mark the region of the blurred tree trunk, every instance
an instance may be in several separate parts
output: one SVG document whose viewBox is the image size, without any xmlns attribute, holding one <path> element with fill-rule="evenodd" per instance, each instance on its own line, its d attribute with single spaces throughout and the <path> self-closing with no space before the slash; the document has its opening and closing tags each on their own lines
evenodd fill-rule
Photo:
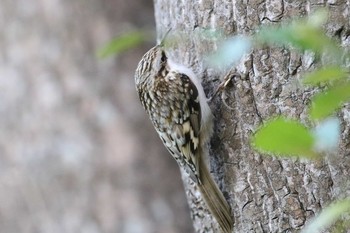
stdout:
<svg viewBox="0 0 350 233">
<path fill-rule="evenodd" d="M 337 116 L 342 120 L 341 143 L 339 152 L 322 161 L 315 162 L 305 161 L 301 162 L 288 159 L 277 159 L 263 156 L 252 150 L 249 143 L 250 137 L 260 124 L 274 115 L 284 115 L 308 123 L 306 107 L 312 92 L 302 87 L 298 82 L 303 72 L 314 67 L 313 57 L 309 53 L 301 54 L 281 48 L 268 48 L 256 50 L 242 61 L 238 68 L 242 76 L 235 79 L 233 87 L 227 90 L 228 95 L 226 101 L 232 109 L 226 107 L 218 97 L 210 104 L 215 117 L 215 133 L 211 142 L 211 171 L 231 205 L 235 223 L 234 232 L 296 232 L 304 227 L 306 222 L 334 199 L 350 195 L 348 180 L 350 168 L 350 139 L 349 135 L 350 125 L 350 107 L 344 107 Z M 210 96 L 224 74 L 206 67 L 204 63 L 204 54 L 214 50 L 218 44 L 202 40 L 197 36 L 196 31 L 205 28 L 221 30 L 227 36 L 243 34 L 250 35 L 261 25 L 277 23 L 295 16 L 306 16 L 319 7 L 326 6 L 330 12 L 330 19 L 326 26 L 327 34 L 337 38 L 343 46 L 349 46 L 349 0 L 329 1 L 293 1 L 289 0 L 229 1 L 220 0 L 184 1 L 155 0 L 155 15 L 158 34 L 162 35 L 168 28 L 183 32 L 191 38 L 186 39 L 170 52 L 175 60 L 192 68 L 202 79 L 207 95 Z M 199 201 L 195 191 L 189 183 L 187 176 L 183 177 L 196 232 L 217 232 L 217 226 L 211 223 L 210 217 Z M 193 215 L 194 211 L 201 214 Z"/>
</svg>

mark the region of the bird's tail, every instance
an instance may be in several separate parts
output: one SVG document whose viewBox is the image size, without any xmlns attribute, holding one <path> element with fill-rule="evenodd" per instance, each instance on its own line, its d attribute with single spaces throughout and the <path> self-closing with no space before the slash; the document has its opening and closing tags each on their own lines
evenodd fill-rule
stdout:
<svg viewBox="0 0 350 233">
<path fill-rule="evenodd" d="M 201 158 L 199 162 L 200 167 L 199 172 L 200 180 L 199 189 L 202 195 L 204 200 L 208 207 L 211 213 L 217 221 L 222 229 L 224 233 L 232 233 L 233 225 L 233 220 L 230 213 L 230 208 L 222 193 L 219 189 L 217 185 L 210 174 L 206 164 Z"/>
</svg>

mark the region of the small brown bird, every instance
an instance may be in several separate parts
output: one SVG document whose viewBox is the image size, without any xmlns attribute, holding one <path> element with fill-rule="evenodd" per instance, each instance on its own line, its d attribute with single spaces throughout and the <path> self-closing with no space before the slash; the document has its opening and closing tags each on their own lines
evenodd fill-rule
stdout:
<svg viewBox="0 0 350 233">
<path fill-rule="evenodd" d="M 175 63 L 167 56 L 163 46 L 164 38 L 161 43 L 150 49 L 142 58 L 138 65 L 135 75 L 135 81 L 136 87 L 141 103 L 148 114 L 154 126 L 165 146 L 177 162 L 179 166 L 183 168 L 187 171 L 191 178 L 197 185 L 211 213 L 218 222 L 224 233 L 231 233 L 233 228 L 233 222 L 230 212 L 230 208 L 221 192 L 211 176 L 204 159 L 208 152 L 207 145 L 212 134 L 213 130 L 213 117 L 210 109 L 202 86 L 196 75 L 189 69 L 181 65 Z"/>
</svg>

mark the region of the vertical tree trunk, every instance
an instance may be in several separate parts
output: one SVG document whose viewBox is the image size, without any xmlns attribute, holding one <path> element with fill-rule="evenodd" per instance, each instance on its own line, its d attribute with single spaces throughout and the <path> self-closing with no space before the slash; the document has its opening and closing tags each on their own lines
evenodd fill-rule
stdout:
<svg viewBox="0 0 350 233">
<path fill-rule="evenodd" d="M 218 97 L 210 104 L 215 117 L 215 133 L 211 142 L 211 167 L 212 173 L 230 203 L 235 224 L 234 232 L 296 232 L 302 228 L 308 220 L 334 199 L 350 195 L 348 180 L 350 168 L 350 139 L 349 135 L 350 125 L 350 109 L 347 105 L 337 115 L 342 121 L 341 145 L 337 153 L 317 162 L 277 159 L 263 156 L 252 150 L 249 143 L 250 137 L 256 128 L 268 118 L 281 114 L 308 123 L 306 105 L 313 92 L 302 87 L 299 83 L 302 72 L 314 67 L 313 57 L 309 54 L 301 54 L 282 48 L 266 48 L 253 51 L 239 66 L 238 70 L 242 76 L 234 80 L 234 86 L 227 91 L 228 95 L 226 100 L 232 109 L 226 107 Z M 340 40 L 343 46 L 348 46 L 350 42 L 349 12 L 350 0 L 326 1 L 311 1 L 271 0 L 249 1 L 202 0 L 193 1 L 155 0 L 155 15 L 158 34 L 162 34 L 170 28 L 184 32 L 189 36 L 191 40 L 185 40 L 170 52 L 175 60 L 192 68 L 201 78 L 208 96 L 210 95 L 222 76 L 218 71 L 206 68 L 204 64 L 204 54 L 215 49 L 217 45 L 194 36 L 196 31 L 205 28 L 222 30 L 228 36 L 243 34 L 252 34 L 258 26 L 282 21 L 292 17 L 308 15 L 317 8 L 327 6 L 330 12 L 330 19 L 326 26 L 327 34 Z M 184 174 L 184 180 L 196 232 L 218 232 L 210 217 L 198 201 L 195 190 Z"/>
</svg>

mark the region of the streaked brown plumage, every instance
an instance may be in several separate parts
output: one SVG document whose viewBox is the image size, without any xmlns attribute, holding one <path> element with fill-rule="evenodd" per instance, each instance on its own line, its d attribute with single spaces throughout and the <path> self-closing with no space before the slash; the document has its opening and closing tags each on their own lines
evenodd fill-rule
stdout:
<svg viewBox="0 0 350 233">
<path fill-rule="evenodd" d="M 210 174 L 204 160 L 204 153 L 208 152 L 206 147 L 212 133 L 212 115 L 209 107 L 202 87 L 199 81 L 192 71 L 171 61 L 166 55 L 161 43 L 149 50 L 143 57 L 139 63 L 135 75 L 135 81 L 136 87 L 141 103 L 148 114 L 154 126 L 165 146 L 180 166 L 186 170 L 192 179 L 197 185 L 210 211 L 218 222 L 224 233 L 232 233 L 233 223 L 230 213 L 230 208 L 222 194 Z"/>
</svg>

